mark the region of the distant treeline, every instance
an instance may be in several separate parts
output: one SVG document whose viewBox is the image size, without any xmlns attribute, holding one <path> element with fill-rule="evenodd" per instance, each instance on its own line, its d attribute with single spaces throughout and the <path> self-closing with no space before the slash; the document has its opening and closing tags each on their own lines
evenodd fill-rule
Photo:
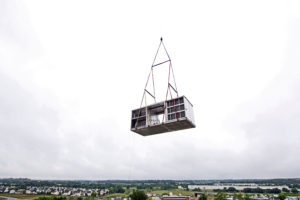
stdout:
<svg viewBox="0 0 300 200">
<path fill-rule="evenodd" d="M 267 185 L 289 185 L 287 184 L 296 185 L 300 185 L 300 178 L 290 178 L 284 179 L 285 178 L 281 179 L 235 179 L 237 180 L 233 179 L 223 180 L 219 181 L 219 183 L 253 183 Z"/>
<path fill-rule="evenodd" d="M 124 193 L 126 189 L 127 191 L 133 188 L 139 190 L 145 189 L 148 190 L 158 189 L 165 190 L 175 189 L 178 187 L 174 181 L 159 181 L 155 183 L 148 181 L 143 182 L 139 181 L 136 182 L 132 181 L 127 182 L 117 181 L 113 182 L 113 181 L 85 181 L 77 180 L 79 181 L 57 180 L 42 180 L 20 179 L 0 179 L 0 185 L 7 186 L 15 186 L 16 189 L 25 189 L 30 186 L 31 187 L 68 187 L 75 188 L 98 189 L 109 189 L 109 193 Z"/>
<path fill-rule="evenodd" d="M 103 189 L 122 190 L 119 188 L 126 188 L 134 187 L 138 189 L 165 189 L 163 190 L 173 189 L 177 188 L 179 185 L 186 189 L 188 185 L 198 184 L 199 185 L 210 185 L 218 183 L 228 183 L 226 184 L 235 183 L 253 183 L 261 185 L 270 185 L 274 186 L 285 185 L 289 186 L 291 188 L 300 188 L 300 178 L 288 179 L 238 179 L 216 180 L 99 180 L 95 181 L 85 180 L 35 180 L 24 178 L 7 178 L 5 179 L 0 179 L 0 185 L 11 186 L 13 185 L 21 188 L 25 188 L 28 186 L 42 187 L 46 187 L 56 186 L 65 187 L 84 188 L 93 189 L 97 188 L 99 189 Z M 258 191 L 254 193 L 259 193 Z"/>
<path fill-rule="evenodd" d="M 298 192 L 299 191 L 295 188 L 290 189 L 292 190 L 288 190 L 287 188 L 283 188 L 281 191 L 279 188 L 267 189 L 263 189 L 259 187 L 255 188 L 244 188 L 241 192 L 246 193 L 261 193 L 278 194 L 282 192 L 287 192 L 285 193 L 291 192 L 297 194 Z M 232 193 L 240 192 L 236 188 L 232 187 L 228 187 L 230 188 L 224 188 L 223 190 L 217 189 L 214 190 L 214 192 L 218 192 L 221 191 L 225 192 Z"/>
</svg>

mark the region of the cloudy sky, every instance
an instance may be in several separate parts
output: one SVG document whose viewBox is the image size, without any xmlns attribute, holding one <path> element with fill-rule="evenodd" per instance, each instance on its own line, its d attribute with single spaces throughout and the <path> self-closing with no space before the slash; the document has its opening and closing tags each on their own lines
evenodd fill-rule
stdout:
<svg viewBox="0 0 300 200">
<path fill-rule="evenodd" d="M 161 1 L 114 0 L 110 1 L 9 1 L 1 0 L 0 5 L 0 177 L 25 177 L 39 179 L 204 179 L 300 177 L 300 1 L 175 1 L 171 0 Z M 193 104 L 197 128 L 193 129 L 146 137 L 135 134 L 129 130 L 131 109 L 139 107 L 145 83 L 161 36 L 171 57 L 179 93 L 186 96 Z M 155 75 L 164 74 L 156 68 Z M 159 91 L 167 91 L 164 85 Z"/>
</svg>

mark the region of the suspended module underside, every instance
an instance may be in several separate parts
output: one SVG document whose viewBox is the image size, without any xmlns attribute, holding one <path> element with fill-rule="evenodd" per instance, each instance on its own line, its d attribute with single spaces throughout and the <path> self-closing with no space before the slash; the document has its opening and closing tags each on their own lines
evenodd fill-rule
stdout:
<svg viewBox="0 0 300 200">
<path fill-rule="evenodd" d="M 192 128 L 195 128 L 193 109 L 193 107 L 186 97 L 182 96 L 177 98 L 154 104 L 138 109 L 132 111 L 131 126 L 131 131 L 132 131 L 141 135 L 146 136 L 162 133 L 180 130 Z"/>
</svg>

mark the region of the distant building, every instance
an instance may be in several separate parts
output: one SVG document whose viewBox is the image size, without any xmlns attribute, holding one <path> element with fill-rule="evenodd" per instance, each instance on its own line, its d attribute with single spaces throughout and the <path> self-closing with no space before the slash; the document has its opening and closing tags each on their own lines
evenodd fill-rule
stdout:
<svg viewBox="0 0 300 200">
<path fill-rule="evenodd" d="M 161 200 L 160 197 L 154 196 L 152 196 L 152 200 Z"/>
<path fill-rule="evenodd" d="M 223 190 L 224 188 L 233 187 L 237 190 L 240 191 L 241 191 L 246 188 L 258 188 L 258 187 L 262 189 L 273 189 L 277 188 L 281 190 L 284 188 L 289 189 L 289 187 L 285 185 L 275 186 L 276 185 L 270 186 L 265 186 L 252 183 L 246 184 L 241 183 L 238 183 L 234 184 L 223 184 L 205 185 L 188 185 L 188 189 L 193 190 L 193 189 L 210 190 Z"/>
<path fill-rule="evenodd" d="M 300 196 L 294 197 L 290 197 L 290 196 L 286 199 L 291 200 L 300 200 Z"/>
<path fill-rule="evenodd" d="M 53 192 L 52 191 L 51 195 L 59 195 L 59 192 L 57 191 Z"/>
<path fill-rule="evenodd" d="M 25 192 L 25 190 L 24 189 L 20 189 L 16 191 L 15 194 L 24 194 Z"/>
<path fill-rule="evenodd" d="M 145 194 L 149 197 L 152 197 L 152 193 L 147 192 L 147 194 Z"/>
<path fill-rule="evenodd" d="M 253 195 L 255 196 L 251 196 L 250 199 L 253 200 L 268 200 L 270 199 L 266 196 L 262 195 L 257 196 L 259 195 Z"/>
<path fill-rule="evenodd" d="M 10 193 L 11 194 L 15 194 L 16 191 L 14 190 L 10 190 L 9 194 Z"/>
</svg>

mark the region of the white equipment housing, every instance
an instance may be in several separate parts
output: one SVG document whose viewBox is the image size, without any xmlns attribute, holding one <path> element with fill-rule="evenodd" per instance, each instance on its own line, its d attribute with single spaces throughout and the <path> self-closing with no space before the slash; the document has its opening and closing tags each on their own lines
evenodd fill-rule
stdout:
<svg viewBox="0 0 300 200">
<path fill-rule="evenodd" d="M 152 104 L 146 107 L 142 107 L 139 109 L 132 110 L 131 123 L 131 131 L 132 131 L 141 135 L 146 136 L 162 133 L 180 130 L 192 128 L 196 128 L 195 123 L 193 110 L 193 106 L 185 96 L 175 98 L 154 104 Z"/>
</svg>

